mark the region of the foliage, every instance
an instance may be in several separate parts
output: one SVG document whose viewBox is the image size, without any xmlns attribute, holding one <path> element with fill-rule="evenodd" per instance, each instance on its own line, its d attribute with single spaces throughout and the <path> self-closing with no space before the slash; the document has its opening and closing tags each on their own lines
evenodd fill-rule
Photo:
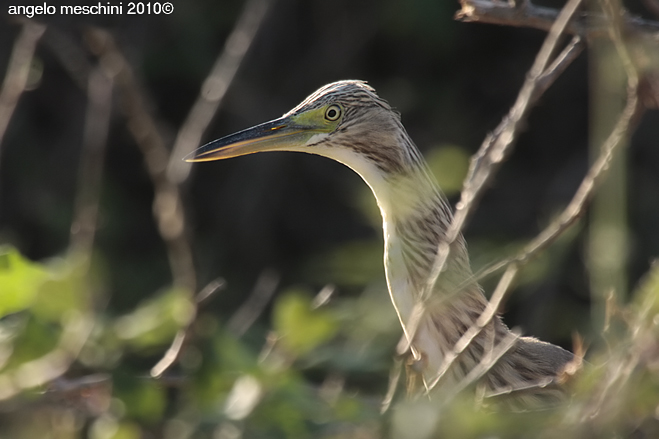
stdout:
<svg viewBox="0 0 659 439">
<path fill-rule="evenodd" d="M 659 155 L 656 113 L 640 122 L 622 166 L 630 171 L 612 179 L 613 188 L 631 188 L 619 200 L 610 188 L 602 191 L 610 206 L 581 220 L 524 267 L 515 289 L 502 307 L 507 324 L 578 351 L 582 345 L 570 337 L 581 332 L 587 360 L 579 370 L 564 377 L 571 396 L 567 403 L 544 411 L 517 413 L 502 410 L 469 389 L 453 400 L 405 399 L 404 378 L 395 383 L 400 325 L 389 301 L 383 271 L 379 211 L 368 188 L 346 169 L 313 156 L 269 154 L 193 168 L 191 184 L 167 185 L 168 164 L 153 158 L 168 154 L 198 90 L 213 86 L 204 79 L 240 17 L 243 1 L 201 2 L 176 2 L 171 16 L 37 16 L 47 27 L 27 65 L 25 86 L 0 141 L 0 438 L 92 438 L 96 439 L 179 438 L 525 438 L 659 438 L 659 266 L 650 264 L 659 247 Z M 454 22 L 451 3 L 417 0 L 405 5 L 390 1 L 328 3 L 281 0 L 270 4 L 256 37 L 232 45 L 233 54 L 249 41 L 252 45 L 221 103 L 216 121 L 200 142 L 273 118 L 327 81 L 351 77 L 367 79 L 399 112 L 449 198 L 456 200 L 469 165 L 468 157 L 511 104 L 545 33 Z M 541 100 L 515 150 L 481 201 L 466 233 L 476 273 L 519 250 L 568 203 L 588 164 L 589 91 L 598 88 L 582 55 Z M 0 30 L 0 67 L 7 72 L 25 23 L 3 15 Z M 160 378 L 149 373 L 184 333 L 176 361 Z M 182 242 L 189 243 L 193 282 L 176 270 L 184 256 Z M 615 245 L 614 269 L 594 267 L 593 261 Z M 605 239 L 589 236 L 598 217 L 616 217 L 618 222 L 604 223 Z M 260 285 L 259 275 L 271 267 L 282 276 L 278 284 Z M 227 285 L 204 297 L 202 286 L 220 275 Z M 96 133 L 106 145 L 105 155 L 87 147 Z M 95 218 L 89 247 L 84 246 L 85 218 Z M 390 383 L 396 390 L 390 409 L 380 413 Z M 492 292 L 496 277 L 483 279 L 484 290 Z M 597 240 L 598 256 L 583 251 Z M 595 271 L 610 287 L 595 286 Z M 93 31 L 99 28 L 111 31 L 105 40 Z M 107 137 L 99 121 L 107 113 Z M 619 99 L 609 97 L 613 114 Z"/>
</svg>

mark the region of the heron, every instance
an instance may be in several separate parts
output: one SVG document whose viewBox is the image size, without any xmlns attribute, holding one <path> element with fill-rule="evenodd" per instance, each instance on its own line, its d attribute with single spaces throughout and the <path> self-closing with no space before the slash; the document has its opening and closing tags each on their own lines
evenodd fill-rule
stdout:
<svg viewBox="0 0 659 439">
<path fill-rule="evenodd" d="M 478 383 L 487 395 L 514 395 L 524 404 L 535 405 L 540 401 L 562 398 L 558 382 L 565 366 L 573 360 L 573 354 L 558 346 L 530 337 L 515 337 L 497 314 L 456 355 L 456 344 L 481 316 L 488 302 L 471 269 L 465 240 L 461 235 L 450 244 L 449 256 L 427 299 L 422 296 L 433 266 L 438 246 L 445 239 L 452 217 L 452 210 L 421 154 L 403 126 L 399 114 L 363 80 L 344 80 L 324 85 L 283 116 L 211 142 L 199 148 L 185 159 L 191 162 L 204 162 L 269 151 L 292 151 L 320 155 L 342 163 L 360 175 L 375 196 L 383 221 L 385 275 L 390 296 L 412 356 L 408 373 L 418 376 L 426 388 L 450 386 L 464 381 L 497 345 L 511 339 L 510 347 L 478 377 Z M 415 310 L 422 301 L 422 315 L 415 319 Z M 446 362 L 451 355 L 454 361 Z"/>
</svg>

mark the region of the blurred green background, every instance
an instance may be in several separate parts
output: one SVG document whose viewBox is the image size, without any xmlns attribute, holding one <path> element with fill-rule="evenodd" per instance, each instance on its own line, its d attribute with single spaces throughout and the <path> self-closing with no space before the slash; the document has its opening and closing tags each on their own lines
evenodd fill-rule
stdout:
<svg viewBox="0 0 659 439">
<path fill-rule="evenodd" d="M 66 375 L 72 382 L 99 372 L 111 375 L 112 393 L 101 384 L 74 391 L 73 403 L 51 402 L 41 386 L 0 405 L 0 437 L 168 437 L 394 437 L 407 422 L 423 430 L 403 409 L 380 418 L 378 405 L 386 393 L 395 347 L 401 332 L 387 294 L 382 263 L 381 219 L 367 186 L 347 168 L 324 158 L 292 153 L 262 154 L 193 166 L 191 178 L 181 189 L 199 288 L 220 277 L 226 286 L 201 305 L 180 359 L 161 383 L 145 377 L 193 313 L 189 291 L 173 284 L 166 248 L 153 216 L 154 189 L 115 92 L 102 175 L 98 224 L 91 262 L 77 259 L 69 250 L 88 97 L 52 47 L 62 35 L 91 66 L 99 62 L 84 38 L 90 25 L 108 30 L 129 63 L 168 149 L 246 4 L 238 0 L 190 2 L 175 1 L 172 15 L 38 16 L 49 27 L 37 46 L 28 81 L 0 146 L 0 275 L 0 373 L 13 370 L 51 351 L 70 329 L 94 321 L 84 347 Z M 342 79 L 364 79 L 402 114 L 403 123 L 427 159 L 450 200 L 456 202 L 470 156 L 510 108 L 545 35 L 543 31 L 453 21 L 458 2 L 428 0 L 315 2 L 298 0 L 271 0 L 262 24 L 202 143 L 282 115 L 324 83 Z M 592 108 L 598 71 L 585 51 L 546 93 L 534 109 L 512 155 L 488 189 L 465 232 L 476 270 L 510 255 L 534 236 L 568 203 L 587 169 L 594 122 Z M 588 223 L 587 217 L 530 264 L 503 306 L 507 325 L 571 349 L 573 332 L 583 333 L 589 345 L 600 345 L 601 315 L 593 315 L 587 251 Z M 659 114 L 646 113 L 627 148 L 622 181 L 624 204 L 611 208 L 623 212 L 624 248 L 619 269 L 626 275 L 623 290 L 633 290 L 659 250 Z M 271 297 L 242 335 L 236 316 L 260 280 Z M 21 25 L 4 12 L 0 19 L 0 71 L 5 72 Z M 311 302 L 328 283 L 335 287 L 329 303 L 315 309 Z M 456 419 L 465 438 L 482 431 Z M 640 4 L 625 2 L 634 13 L 646 14 Z M 564 2 L 537 2 L 558 8 Z M 496 278 L 483 282 L 489 292 Z"/>
</svg>

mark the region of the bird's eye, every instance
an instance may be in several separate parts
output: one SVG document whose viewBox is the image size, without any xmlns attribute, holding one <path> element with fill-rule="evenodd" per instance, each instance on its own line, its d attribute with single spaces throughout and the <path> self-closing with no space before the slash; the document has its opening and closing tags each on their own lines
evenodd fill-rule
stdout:
<svg viewBox="0 0 659 439">
<path fill-rule="evenodd" d="M 326 110 L 325 114 L 325 118 L 330 121 L 336 121 L 341 115 L 341 109 L 342 108 L 337 105 L 330 105 Z"/>
</svg>

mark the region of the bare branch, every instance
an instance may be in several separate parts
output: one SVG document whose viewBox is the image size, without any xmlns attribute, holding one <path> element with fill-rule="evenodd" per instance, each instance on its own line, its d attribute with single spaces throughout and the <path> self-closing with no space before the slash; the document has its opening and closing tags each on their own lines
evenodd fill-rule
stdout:
<svg viewBox="0 0 659 439">
<path fill-rule="evenodd" d="M 580 41 L 576 37 L 572 42 L 548 69 L 546 66 L 561 33 L 579 4 L 579 0 L 573 0 L 566 5 L 540 51 L 515 104 L 506 118 L 491 137 L 484 143 L 479 152 L 473 159 L 460 204 L 456 208 L 456 215 L 447 233 L 447 241 L 439 246 L 435 267 L 439 267 L 434 273 L 426 293 L 430 294 L 437 276 L 441 273 L 450 251 L 450 245 L 457 237 L 474 203 L 485 184 L 506 156 L 516 136 L 516 132 L 531 104 L 546 88 L 543 77 L 550 81 L 557 76 L 556 71 L 564 60 L 575 57 L 572 54 Z M 527 250 L 535 252 L 555 238 L 577 218 L 588 198 L 608 167 L 615 148 L 629 129 L 630 122 L 639 109 L 637 94 L 637 77 L 618 34 L 611 36 L 621 42 L 618 46 L 620 56 L 627 67 L 629 82 L 629 92 L 628 103 L 612 133 L 603 146 L 603 151 L 600 157 L 584 180 L 573 201 L 566 209 L 561 217 L 529 244 Z M 492 298 L 478 320 L 465 333 L 455 345 L 452 352 L 446 355 L 435 379 L 426 384 L 428 391 L 435 387 L 458 357 L 491 320 L 518 270 L 518 263 L 526 262 L 524 259 L 508 261 L 508 269 L 502 277 Z M 421 321 L 419 316 L 415 322 Z"/>
<path fill-rule="evenodd" d="M 446 234 L 446 239 L 442 241 L 438 247 L 435 260 L 425 288 L 421 295 L 421 303 L 430 297 L 436 282 L 448 259 L 451 244 L 458 238 L 465 223 L 485 187 L 510 152 L 520 130 L 533 103 L 539 98 L 541 91 L 547 89 L 549 81 L 553 80 L 558 76 L 547 72 L 557 72 L 563 69 L 554 63 L 547 67 L 560 37 L 581 2 L 580 0 L 570 0 L 561 12 L 546 38 L 535 60 L 519 93 L 517 100 L 507 115 L 493 133 L 487 137 L 476 154 L 472 158 L 468 175 L 465 181 L 460 201 L 457 205 L 455 214 Z M 559 56 L 566 64 L 572 60 L 572 56 Z"/>
<path fill-rule="evenodd" d="M 583 39 L 579 36 L 575 35 L 570 42 L 545 71 L 538 77 L 538 84 L 535 95 L 532 99 L 534 101 L 538 99 L 565 70 L 581 53 L 585 49 L 586 45 Z"/>
<path fill-rule="evenodd" d="M 530 70 L 514 105 L 492 135 L 487 137 L 479 150 L 472 159 L 469 172 L 461 195 L 461 199 L 456 208 L 455 216 L 447 233 L 446 239 L 439 247 L 434 267 L 425 294 L 429 294 L 432 290 L 439 275 L 445 264 L 449 254 L 451 244 L 456 240 L 484 187 L 492 177 L 509 152 L 526 117 L 528 111 L 532 105 L 540 96 L 540 83 L 542 77 L 542 89 L 546 90 L 551 79 L 555 79 L 557 75 L 546 75 L 546 67 L 562 33 L 581 2 L 580 0 L 571 0 L 566 5 L 552 27 Z M 552 65 L 549 71 L 558 72 L 557 66 Z M 563 56 L 563 60 L 568 63 L 573 58 Z"/>
<path fill-rule="evenodd" d="M 280 280 L 279 276 L 274 270 L 266 269 L 259 276 L 253 289 L 248 298 L 242 305 L 233 315 L 228 322 L 227 327 L 228 330 L 238 336 L 242 336 L 249 328 L 263 311 L 276 290 Z"/>
<path fill-rule="evenodd" d="M 79 43 L 72 38 L 70 34 L 61 29 L 51 26 L 46 31 L 42 44 L 49 49 L 61 65 L 78 88 L 83 91 L 86 91 L 88 84 L 88 77 L 92 69 L 92 65 L 88 60 L 88 53 Z"/>
<path fill-rule="evenodd" d="M 495 315 L 504 296 L 518 272 L 518 265 L 511 264 L 500 280 L 491 298 L 486 307 L 480 315 L 476 322 L 474 322 L 455 344 L 452 350 L 444 358 L 442 365 L 436 374 L 435 379 L 428 383 L 427 388 L 428 391 L 435 387 L 450 368 L 462 352 L 470 345 L 473 340 L 491 321 Z M 486 359 L 484 355 L 483 361 Z"/>
<path fill-rule="evenodd" d="M 476 276 L 476 280 L 484 278 L 510 264 L 525 263 L 539 252 L 548 247 L 584 213 L 585 206 L 598 186 L 606 177 L 609 166 L 621 141 L 628 133 L 632 122 L 640 110 L 636 88 L 630 88 L 626 106 L 619 118 L 613 130 L 603 145 L 600 154 L 582 181 L 573 198 L 558 217 L 554 220 L 515 256 L 504 260 L 482 271 Z"/>
<path fill-rule="evenodd" d="M 93 327 L 93 316 L 88 314 L 72 313 L 66 321 L 57 347 L 48 353 L 36 359 L 23 363 L 14 370 L 0 374 L 0 400 L 5 400 L 15 396 L 21 391 L 43 385 L 52 381 L 66 373 L 84 345 Z"/>
<path fill-rule="evenodd" d="M 600 154 L 591 166 L 572 199 L 558 217 L 554 220 L 515 256 L 504 260 L 482 271 L 475 279 L 481 279 L 493 273 L 510 264 L 517 263 L 524 263 L 536 254 L 549 246 L 583 214 L 586 205 L 601 182 L 605 179 L 612 160 L 618 147 L 623 144 L 622 140 L 627 136 L 634 123 L 638 120 L 644 109 L 639 100 L 639 83 L 637 71 L 628 54 L 619 32 L 612 31 L 611 34 L 628 76 L 628 89 L 627 102 L 616 123 L 611 133 L 602 145 Z"/>
<path fill-rule="evenodd" d="M 26 19 L 23 22 L 23 27 L 14 44 L 12 53 L 4 80 L 0 92 L 0 147 L 14 111 L 21 95 L 25 90 L 27 83 L 34 52 L 38 41 L 45 31 L 46 26 Z"/>
<path fill-rule="evenodd" d="M 514 2 L 483 0 L 461 0 L 462 9 L 455 14 L 455 19 L 466 22 L 477 22 L 520 27 L 529 27 L 548 31 L 559 15 L 559 11 L 555 9 L 533 5 L 529 0 L 521 0 Z M 608 24 L 606 18 L 600 15 L 580 14 L 578 18 L 574 19 L 567 26 L 564 32 L 588 38 L 606 36 L 608 29 Z M 625 33 L 653 35 L 657 36 L 659 32 L 659 22 L 651 21 L 628 15 L 625 15 L 623 24 Z"/>
<path fill-rule="evenodd" d="M 110 72 L 106 72 L 103 63 L 102 59 L 98 67 L 92 70 L 88 78 L 88 86 L 87 91 L 88 103 L 85 126 L 83 136 L 83 145 L 79 171 L 78 191 L 74 209 L 74 217 L 71 227 L 71 247 L 88 259 L 91 255 L 97 224 L 98 210 L 104 158 L 112 106 L 112 97 L 113 81 Z"/>
<path fill-rule="evenodd" d="M 158 363 L 152 367 L 150 373 L 151 377 L 160 378 L 174 363 L 178 359 L 185 342 L 189 337 L 190 330 L 199 312 L 199 307 L 214 294 L 225 287 L 225 281 L 219 277 L 211 282 L 198 293 L 195 299 L 195 304 L 193 312 L 185 327 L 179 330 L 167 351 Z"/>
<path fill-rule="evenodd" d="M 484 355 L 480 362 L 453 388 L 452 394 L 445 399 L 442 403 L 446 404 L 456 395 L 471 384 L 477 381 L 487 373 L 498 360 L 514 347 L 520 336 L 517 332 L 510 331 L 502 341 L 489 352 L 489 355 Z M 536 388 L 547 383 L 538 384 L 530 386 Z"/>
<path fill-rule="evenodd" d="M 216 113 L 224 97 L 256 35 L 273 0 L 251 0 L 246 3 L 242 13 L 232 32 L 227 39 L 223 51 L 216 61 L 210 73 L 203 83 L 200 94 L 179 131 L 173 147 L 168 166 L 167 174 L 170 181 L 180 184 L 186 180 L 190 172 L 191 164 L 180 159 L 199 146 L 202 136 Z"/>
<path fill-rule="evenodd" d="M 430 382 L 428 386 L 429 390 L 435 387 L 458 356 L 470 344 L 473 339 L 491 319 L 512 280 L 518 271 L 518 265 L 527 261 L 530 256 L 545 248 L 566 230 L 584 211 L 585 205 L 597 186 L 605 177 L 617 147 L 622 144 L 622 140 L 629 132 L 632 123 L 642 110 L 638 97 L 638 77 L 619 32 L 612 29 L 611 35 L 617 48 L 621 60 L 626 68 L 628 79 L 628 96 L 627 103 L 611 133 L 602 146 L 601 153 L 584 178 L 571 203 L 567 206 L 559 217 L 555 220 L 533 240 L 526 247 L 520 254 L 496 266 L 497 270 L 507 265 L 508 269 L 501 279 L 486 309 L 481 315 L 476 323 L 472 325 L 455 345 L 453 351 L 446 356 L 435 380 Z M 458 390 L 483 375 L 477 374 L 469 380 L 465 379 L 458 387 Z M 542 387 L 547 383 L 539 383 L 530 388 Z M 478 367 L 480 371 L 484 362 Z M 515 391 L 527 389 L 512 389 Z M 494 271 L 490 269 L 488 273 Z"/>
<path fill-rule="evenodd" d="M 98 29 L 87 31 L 87 39 L 91 49 L 99 56 L 107 60 L 108 67 L 116 73 L 116 82 L 120 98 L 120 107 L 127 119 L 129 129 L 144 157 L 146 168 L 154 186 L 155 197 L 153 208 L 159 232 L 166 245 L 174 284 L 184 287 L 190 292 L 195 291 L 196 279 L 195 268 L 193 263 L 191 246 L 185 234 L 185 220 L 179 187 L 167 179 L 166 168 L 170 157 L 162 136 L 158 130 L 154 119 L 148 110 L 142 93 L 128 62 L 117 46 L 109 33 Z"/>
<path fill-rule="evenodd" d="M 394 396 L 396 392 L 396 389 L 400 380 L 400 376 L 402 371 L 402 360 L 398 358 L 394 360 L 394 364 L 390 371 L 388 384 L 388 388 L 385 396 L 380 405 L 380 413 L 383 414 L 389 409 L 393 401 Z"/>
<path fill-rule="evenodd" d="M 109 409 L 112 398 L 112 381 L 110 375 L 103 373 L 97 373 L 72 379 L 60 377 L 49 383 L 45 392 L 45 396 L 46 400 L 54 404 L 72 406 L 84 413 L 94 416 L 98 416 L 105 412 Z"/>
</svg>

